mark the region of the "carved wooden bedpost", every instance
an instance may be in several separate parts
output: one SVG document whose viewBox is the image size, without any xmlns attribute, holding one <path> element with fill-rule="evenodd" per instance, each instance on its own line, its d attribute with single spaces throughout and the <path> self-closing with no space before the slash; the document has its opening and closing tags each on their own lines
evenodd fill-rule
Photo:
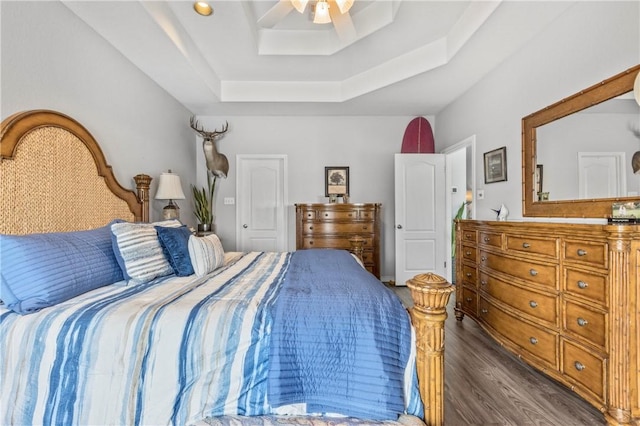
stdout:
<svg viewBox="0 0 640 426">
<path fill-rule="evenodd" d="M 149 194 L 150 184 L 152 179 L 149 175 L 143 174 L 139 174 L 134 177 L 136 184 L 137 191 L 137 195 L 139 199 L 142 204 L 142 208 L 141 217 L 136 219 L 136 221 L 146 222 L 150 222 L 149 213 Z"/>
<path fill-rule="evenodd" d="M 412 322 L 416 331 L 417 347 L 417 370 L 420 392 L 424 407 L 424 420 L 428 426 L 440 426 L 444 424 L 444 322 L 447 317 L 446 307 L 451 293 L 454 291 L 454 287 L 439 275 L 428 273 L 418 275 L 407 281 L 407 285 L 410 289 L 414 305 L 411 311 Z"/>
</svg>

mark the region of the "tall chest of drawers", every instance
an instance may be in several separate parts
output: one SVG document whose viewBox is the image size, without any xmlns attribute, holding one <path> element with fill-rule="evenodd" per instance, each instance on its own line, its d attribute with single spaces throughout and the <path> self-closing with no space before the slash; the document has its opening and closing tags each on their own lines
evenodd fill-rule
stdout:
<svg viewBox="0 0 640 426">
<path fill-rule="evenodd" d="M 351 249 L 350 238 L 357 236 L 362 238 L 363 250 L 362 256 L 365 267 L 378 278 L 380 278 L 380 244 L 381 214 L 381 203 L 335 203 L 329 204 L 312 203 L 308 204 L 296 204 L 296 249 L 324 248 Z"/>
<path fill-rule="evenodd" d="M 612 424 L 640 424 L 639 324 L 638 315 L 640 295 L 637 290 L 640 261 L 640 230 L 635 226 L 542 223 L 536 222 L 500 222 L 461 220 L 456 222 L 456 315 L 460 321 L 466 314 L 474 319 L 493 337 L 505 347 L 533 366 L 568 386 L 604 413 L 607 421 Z"/>
</svg>

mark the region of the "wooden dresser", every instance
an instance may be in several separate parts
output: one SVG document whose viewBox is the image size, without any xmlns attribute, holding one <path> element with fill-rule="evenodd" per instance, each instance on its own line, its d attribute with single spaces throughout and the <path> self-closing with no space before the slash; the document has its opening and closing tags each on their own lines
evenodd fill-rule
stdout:
<svg viewBox="0 0 640 426">
<path fill-rule="evenodd" d="M 501 344 L 531 365 L 568 386 L 602 411 L 610 424 L 640 424 L 639 364 L 638 281 L 640 254 L 640 226 L 566 224 L 531 222 L 501 222 L 461 220 L 456 222 L 456 317 L 461 321 L 465 313 L 474 319 Z"/>
<path fill-rule="evenodd" d="M 351 245 L 349 239 L 356 236 L 363 238 L 363 251 L 362 256 L 366 269 L 380 279 L 380 250 L 381 204 L 376 203 L 360 204 L 351 203 L 321 204 L 296 204 L 296 249 L 325 248 L 350 249 Z"/>
</svg>

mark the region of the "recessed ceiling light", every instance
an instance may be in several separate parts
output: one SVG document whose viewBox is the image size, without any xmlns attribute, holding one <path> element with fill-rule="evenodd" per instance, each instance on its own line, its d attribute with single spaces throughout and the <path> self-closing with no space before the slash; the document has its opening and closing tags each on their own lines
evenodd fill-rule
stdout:
<svg viewBox="0 0 640 426">
<path fill-rule="evenodd" d="M 213 10 L 212 8 L 207 2 L 203 1 L 196 1 L 193 6 L 195 11 L 199 14 L 203 16 L 209 16 L 213 14 Z"/>
</svg>

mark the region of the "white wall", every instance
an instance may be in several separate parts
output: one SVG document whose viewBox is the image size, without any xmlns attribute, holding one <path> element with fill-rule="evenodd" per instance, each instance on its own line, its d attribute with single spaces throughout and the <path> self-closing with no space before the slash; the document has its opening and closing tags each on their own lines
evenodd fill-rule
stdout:
<svg viewBox="0 0 640 426">
<path fill-rule="evenodd" d="M 437 115 L 435 131 L 438 151 L 475 133 L 477 142 L 476 175 L 479 189 L 484 189 L 485 200 L 476 200 L 476 219 L 495 219 L 494 210 L 504 203 L 510 211 L 509 219 L 522 219 L 521 162 L 521 118 L 530 114 L 639 63 L 640 59 L 640 3 L 636 1 L 577 2 L 538 36 L 530 41 L 522 50 L 502 64 L 461 97 Z M 502 146 L 507 146 L 508 181 L 484 185 L 483 164 L 483 153 Z M 513 7 L 508 1 L 500 7 Z M 628 182 L 630 188 L 637 187 L 636 183 Z"/>
<path fill-rule="evenodd" d="M 59 2 L 4 2 L 0 3 L 1 35 L 1 82 L 0 111 L 3 119 L 16 112 L 33 109 L 51 109 L 67 114 L 84 125 L 99 143 L 118 180 L 123 186 L 134 189 L 133 175 L 145 172 L 153 177 L 151 196 L 155 194 L 157 179 L 161 172 L 170 168 L 181 176 L 185 193 L 197 175 L 192 166 L 196 153 L 193 147 L 193 134 L 188 125 L 189 111 L 157 85 Z M 178 201 L 183 217 L 195 224 L 190 201 Z M 158 219 L 166 201 L 151 201 L 152 219 Z"/>
<path fill-rule="evenodd" d="M 228 119 L 229 127 L 227 134 L 217 142 L 218 150 L 228 157 L 230 164 L 229 178 L 219 182 L 216 191 L 216 231 L 222 238 L 226 251 L 235 249 L 236 230 L 240 225 L 235 223 L 235 205 L 223 205 L 223 197 L 235 197 L 236 171 L 236 154 L 288 154 L 289 176 L 289 250 L 295 250 L 295 226 L 293 211 L 295 203 L 316 202 L 328 202 L 324 195 L 324 166 L 350 166 L 350 202 L 382 202 L 383 219 L 382 256 L 382 279 L 394 278 L 394 187 L 393 154 L 400 152 L 404 130 L 412 117 L 371 117 L 295 116 L 231 116 L 227 117 L 199 117 L 199 121 L 208 129 L 219 128 Z M 198 185 L 206 185 L 206 170 L 201 145 L 197 141 L 198 159 Z M 427 117 L 432 124 L 434 117 Z"/>
</svg>

